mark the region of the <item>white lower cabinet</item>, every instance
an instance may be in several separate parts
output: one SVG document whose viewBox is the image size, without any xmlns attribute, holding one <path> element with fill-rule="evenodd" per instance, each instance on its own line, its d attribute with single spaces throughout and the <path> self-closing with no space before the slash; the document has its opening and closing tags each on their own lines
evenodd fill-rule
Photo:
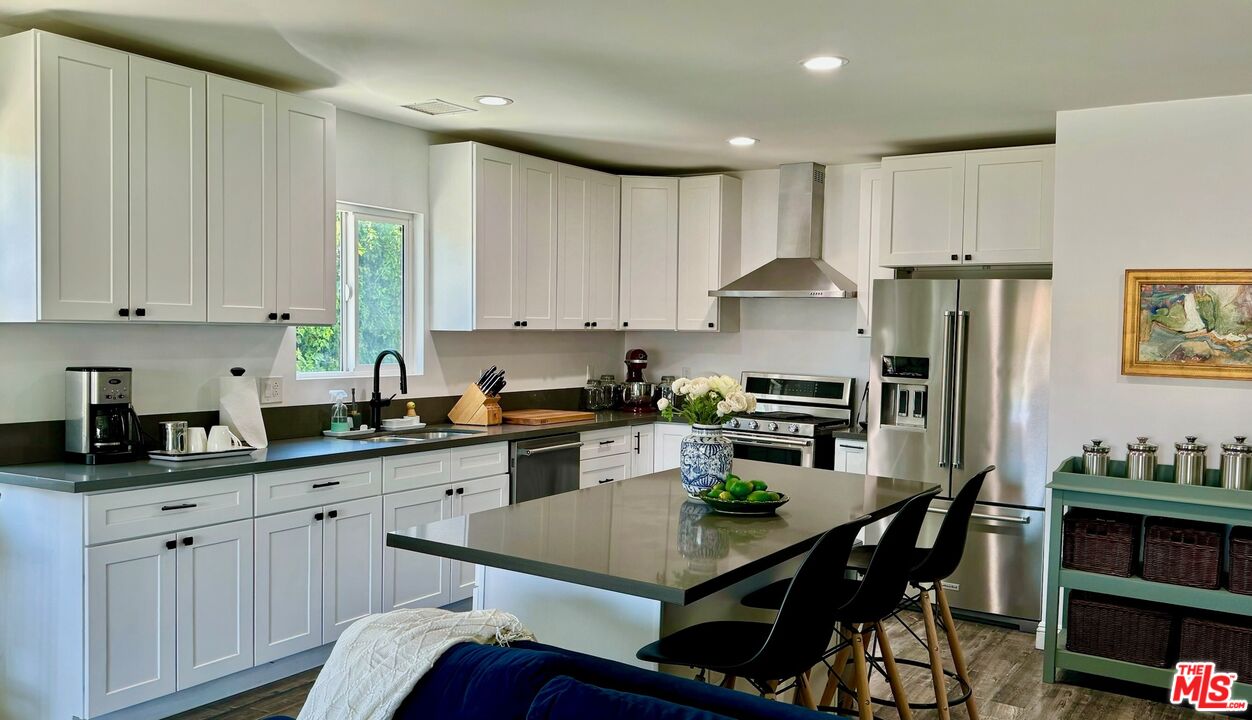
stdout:
<svg viewBox="0 0 1252 720">
<path fill-rule="evenodd" d="M 253 521 L 249 519 L 178 534 L 176 570 L 177 578 L 176 605 L 177 686 L 180 690 L 242 670 L 253 667 Z"/>
<path fill-rule="evenodd" d="M 382 529 L 382 497 L 372 497 L 327 507 L 323 529 L 322 613 L 323 619 L 321 643 L 335 641 L 351 623 L 369 614 L 381 612 L 381 560 L 384 537 Z"/>
<path fill-rule="evenodd" d="M 175 629 L 176 582 L 175 571 L 175 535 L 167 535 L 113 543 L 86 549 L 87 681 L 87 715 L 95 716 L 171 693 L 176 690 Z"/>
<path fill-rule="evenodd" d="M 636 477 L 650 474 L 656 471 L 655 466 L 655 429 L 653 425 L 639 425 L 631 428 L 633 437 L 633 450 L 631 457 L 630 477 Z"/>
<path fill-rule="evenodd" d="M 580 464 L 580 489 L 583 489 L 624 479 L 629 478 L 632 459 L 632 455 L 628 453 L 621 453 L 616 455 L 598 457 L 582 460 Z"/>
<path fill-rule="evenodd" d="M 453 517 L 459 517 L 508 505 L 510 498 L 510 477 L 506 474 L 470 480 L 453 485 Z M 459 561 L 451 561 L 451 603 L 470 598 L 476 585 L 476 564 Z"/>
<path fill-rule="evenodd" d="M 689 425 L 673 423 L 656 423 L 654 440 L 655 450 L 654 472 L 678 468 L 680 464 L 681 441 L 690 433 Z"/>
<path fill-rule="evenodd" d="M 386 547 L 383 551 L 383 610 L 388 611 L 405 608 L 439 607 L 451 603 L 449 568 L 451 560 L 440 557 Z M 442 485 L 394 493 L 383 498 L 384 534 L 447 519 L 452 516 L 452 488 L 448 483 Z"/>
<path fill-rule="evenodd" d="M 833 470 L 857 474 L 865 474 L 867 470 L 867 445 L 866 441 L 843 438 L 838 438 L 835 445 L 834 462 Z"/>
</svg>

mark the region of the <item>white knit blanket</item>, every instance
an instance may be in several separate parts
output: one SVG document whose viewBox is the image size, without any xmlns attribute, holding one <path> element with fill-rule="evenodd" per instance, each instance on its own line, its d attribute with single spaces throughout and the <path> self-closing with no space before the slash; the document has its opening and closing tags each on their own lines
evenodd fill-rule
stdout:
<svg viewBox="0 0 1252 720">
<path fill-rule="evenodd" d="M 519 640 L 533 640 L 534 636 L 511 614 L 494 610 L 485 610 L 457 613 L 435 609 L 416 609 L 366 616 L 352 625 L 341 636 L 320 673 L 297 720 L 390 720 L 404 699 L 447 649 L 462 642 L 507 644 Z"/>
</svg>

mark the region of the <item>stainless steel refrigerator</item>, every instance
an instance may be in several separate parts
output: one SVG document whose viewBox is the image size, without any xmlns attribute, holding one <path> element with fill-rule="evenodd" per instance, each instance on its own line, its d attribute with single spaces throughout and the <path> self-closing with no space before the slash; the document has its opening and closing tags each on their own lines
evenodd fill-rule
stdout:
<svg viewBox="0 0 1252 720">
<path fill-rule="evenodd" d="M 1050 280 L 877 280 L 874 284 L 868 422 L 868 469 L 871 474 L 936 483 L 942 487 L 940 498 L 932 504 L 922 542 L 931 543 L 951 501 L 970 477 L 989 464 L 998 467 L 983 486 L 970 528 L 964 559 L 945 587 L 952 606 L 977 615 L 989 615 L 1031 630 L 1040 618 L 1045 488 L 1048 475 L 1046 446 L 1048 401 L 1051 289 Z"/>
</svg>

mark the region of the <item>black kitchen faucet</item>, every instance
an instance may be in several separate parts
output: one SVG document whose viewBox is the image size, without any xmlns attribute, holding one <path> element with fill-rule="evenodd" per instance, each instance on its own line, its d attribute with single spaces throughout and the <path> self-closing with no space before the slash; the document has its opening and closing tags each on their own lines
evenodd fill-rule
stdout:
<svg viewBox="0 0 1252 720">
<path fill-rule="evenodd" d="M 370 425 L 376 430 L 381 429 L 381 409 L 389 405 L 395 394 L 385 400 L 380 395 L 380 372 L 383 359 L 388 355 L 394 356 L 399 365 L 400 381 L 400 393 L 407 393 L 407 372 L 404 359 L 397 350 L 388 349 L 380 352 L 374 361 L 373 382 L 373 390 L 369 404 L 371 410 Z"/>
</svg>

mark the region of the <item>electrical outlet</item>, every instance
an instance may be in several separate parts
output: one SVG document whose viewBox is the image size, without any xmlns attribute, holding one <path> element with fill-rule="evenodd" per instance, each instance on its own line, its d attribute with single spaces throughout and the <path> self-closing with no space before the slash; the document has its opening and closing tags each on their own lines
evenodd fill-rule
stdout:
<svg viewBox="0 0 1252 720">
<path fill-rule="evenodd" d="M 276 403 L 281 403 L 283 399 L 283 392 L 282 377 L 264 377 L 262 383 L 261 403 L 265 404 Z"/>
</svg>

